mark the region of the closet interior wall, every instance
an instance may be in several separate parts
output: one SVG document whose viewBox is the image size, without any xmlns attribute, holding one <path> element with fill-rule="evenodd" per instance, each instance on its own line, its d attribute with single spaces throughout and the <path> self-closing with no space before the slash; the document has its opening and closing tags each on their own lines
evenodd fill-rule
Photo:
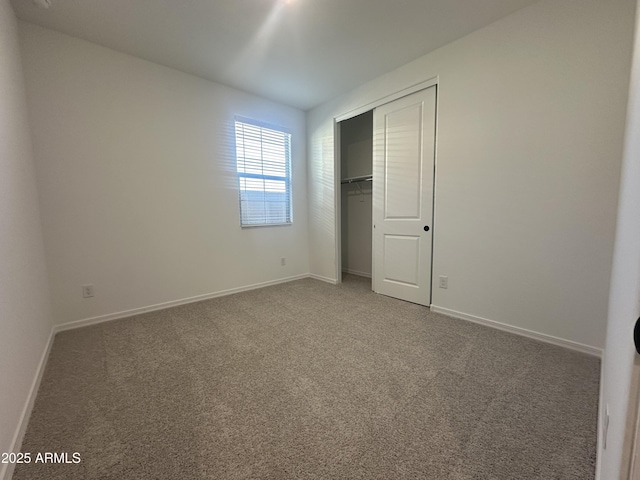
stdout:
<svg viewBox="0 0 640 480">
<path fill-rule="evenodd" d="M 368 277 L 372 276 L 372 181 L 367 181 L 341 184 L 341 230 L 342 272 Z M 343 179 L 372 175 L 373 137 L 373 112 L 371 111 L 356 117 L 340 122 L 340 148 L 341 178 Z"/>
</svg>

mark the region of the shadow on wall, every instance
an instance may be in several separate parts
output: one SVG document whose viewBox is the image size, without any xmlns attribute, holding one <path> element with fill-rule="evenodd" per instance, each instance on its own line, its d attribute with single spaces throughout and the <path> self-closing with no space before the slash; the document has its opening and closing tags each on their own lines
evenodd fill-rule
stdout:
<svg viewBox="0 0 640 480">
<path fill-rule="evenodd" d="M 334 157 L 334 151 L 333 132 L 325 129 L 313 133 L 310 138 L 313 148 L 311 152 L 310 173 L 310 181 L 308 186 L 309 198 L 309 218 L 311 235 L 310 240 L 312 250 L 320 245 L 328 245 L 333 246 L 335 242 L 335 192 L 334 163 L 325 161 Z M 330 272 L 323 271 L 319 274 L 330 275 L 332 279 L 335 274 L 335 255 L 332 255 L 334 269 Z"/>
</svg>

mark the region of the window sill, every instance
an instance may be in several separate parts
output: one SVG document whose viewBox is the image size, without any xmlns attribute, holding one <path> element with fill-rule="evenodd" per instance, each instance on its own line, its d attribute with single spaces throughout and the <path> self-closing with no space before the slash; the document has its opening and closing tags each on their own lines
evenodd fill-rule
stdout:
<svg viewBox="0 0 640 480">
<path fill-rule="evenodd" d="M 239 226 L 243 229 L 248 228 L 271 227 L 290 226 L 292 226 L 292 222 L 288 222 L 290 223 L 283 223 L 265 224 L 245 225 L 241 225 Z"/>
</svg>

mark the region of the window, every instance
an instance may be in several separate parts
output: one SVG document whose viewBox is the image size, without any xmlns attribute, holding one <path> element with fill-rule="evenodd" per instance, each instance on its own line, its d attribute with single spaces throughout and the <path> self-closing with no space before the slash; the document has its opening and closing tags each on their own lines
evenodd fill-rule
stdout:
<svg viewBox="0 0 640 480">
<path fill-rule="evenodd" d="M 235 124 L 237 170 L 239 185 L 241 226 L 250 226 L 292 224 L 291 204 L 291 169 L 290 165 L 291 149 L 291 134 L 277 127 L 273 127 L 250 120 L 236 119 Z"/>
</svg>

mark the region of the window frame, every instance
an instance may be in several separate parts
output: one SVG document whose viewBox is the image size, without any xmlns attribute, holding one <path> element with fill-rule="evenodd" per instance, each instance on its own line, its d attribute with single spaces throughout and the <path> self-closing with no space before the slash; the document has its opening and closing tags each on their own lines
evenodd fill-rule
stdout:
<svg viewBox="0 0 640 480">
<path fill-rule="evenodd" d="M 290 129 L 279 125 L 269 123 L 251 118 L 239 116 L 234 116 L 234 149 L 235 173 L 237 180 L 238 189 L 239 215 L 239 221 L 241 229 L 248 228 L 284 226 L 289 226 L 293 225 L 293 191 L 292 180 L 293 176 L 292 167 L 292 133 Z M 239 172 L 238 141 L 237 123 L 245 124 L 251 126 L 274 131 L 283 134 L 287 136 L 287 144 L 285 163 L 285 176 L 283 177 L 272 175 L 268 175 L 253 173 Z M 268 180 L 275 181 L 283 181 L 285 185 L 285 190 L 284 194 L 288 196 L 288 210 L 287 214 L 288 218 L 288 222 L 260 223 L 253 223 L 243 224 L 242 193 L 248 191 L 241 188 L 241 178 Z M 264 157 L 260 160 L 264 165 Z M 263 220 L 267 221 L 266 214 Z"/>
</svg>

